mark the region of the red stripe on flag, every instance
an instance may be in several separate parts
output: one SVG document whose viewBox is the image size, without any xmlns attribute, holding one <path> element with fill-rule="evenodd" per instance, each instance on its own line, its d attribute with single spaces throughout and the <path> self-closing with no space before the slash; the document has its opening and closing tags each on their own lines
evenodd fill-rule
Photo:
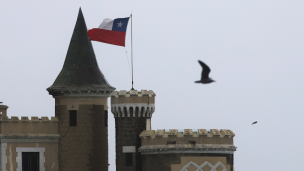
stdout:
<svg viewBox="0 0 304 171">
<path fill-rule="evenodd" d="M 118 31 L 107 30 L 95 28 L 94 28 L 90 30 L 89 29 L 88 33 L 90 40 L 102 42 L 115 45 L 121 46 L 125 46 L 125 38 L 126 32 L 122 32 Z"/>
</svg>

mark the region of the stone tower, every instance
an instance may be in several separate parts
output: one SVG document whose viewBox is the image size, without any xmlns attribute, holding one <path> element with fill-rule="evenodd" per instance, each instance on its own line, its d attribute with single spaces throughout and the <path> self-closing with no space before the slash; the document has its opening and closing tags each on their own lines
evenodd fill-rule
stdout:
<svg viewBox="0 0 304 171">
<path fill-rule="evenodd" d="M 124 90 L 118 91 L 120 92 L 114 91 L 111 95 L 111 112 L 113 113 L 115 120 L 116 142 L 116 171 L 141 171 L 141 155 L 138 150 L 139 147 L 141 147 L 141 140 L 139 136 L 142 131 L 151 129 L 151 118 L 153 113 L 155 109 L 155 94 L 151 89 L 150 91 L 144 90 L 141 91 L 133 90 L 128 91 Z"/>
<path fill-rule="evenodd" d="M 60 171 L 96 171 L 100 170 L 104 171 L 108 170 L 108 133 L 107 122 L 108 118 L 107 107 L 107 99 L 115 89 L 106 80 L 99 68 L 96 59 L 93 48 L 88 36 L 85 21 L 81 9 L 80 9 L 63 67 L 53 85 L 46 89 L 55 99 L 55 115 L 59 118 L 58 131 L 60 136 L 59 147 L 59 165 Z"/>
</svg>

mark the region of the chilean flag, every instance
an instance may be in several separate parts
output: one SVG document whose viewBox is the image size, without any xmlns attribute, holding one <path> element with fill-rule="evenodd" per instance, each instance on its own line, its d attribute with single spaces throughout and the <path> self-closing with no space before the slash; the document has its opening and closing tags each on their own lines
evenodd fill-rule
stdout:
<svg viewBox="0 0 304 171">
<path fill-rule="evenodd" d="M 98 28 L 95 28 L 88 30 L 88 34 L 90 38 L 90 40 L 102 42 L 115 45 L 121 46 L 125 46 L 125 37 L 127 28 L 128 20 L 129 22 L 129 17 L 125 18 L 118 18 L 113 20 L 109 19 L 108 18 L 103 20 L 103 21 Z"/>
</svg>

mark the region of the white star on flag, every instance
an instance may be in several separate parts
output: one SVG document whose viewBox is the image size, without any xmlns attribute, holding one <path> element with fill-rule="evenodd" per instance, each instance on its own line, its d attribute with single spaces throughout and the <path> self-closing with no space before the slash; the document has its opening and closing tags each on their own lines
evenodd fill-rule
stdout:
<svg viewBox="0 0 304 171">
<path fill-rule="evenodd" d="M 117 23 L 119 28 L 120 27 L 124 24 L 123 23 L 122 24 L 120 20 L 120 23 Z"/>
</svg>

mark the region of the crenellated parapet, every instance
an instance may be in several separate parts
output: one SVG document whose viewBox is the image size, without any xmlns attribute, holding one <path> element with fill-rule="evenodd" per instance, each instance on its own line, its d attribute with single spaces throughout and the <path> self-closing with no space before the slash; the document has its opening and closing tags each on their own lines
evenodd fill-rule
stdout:
<svg viewBox="0 0 304 171">
<path fill-rule="evenodd" d="M 20 122 L 22 123 L 27 122 L 34 122 L 32 123 L 39 122 L 57 122 L 59 121 L 57 117 L 51 117 L 51 119 L 48 118 L 50 117 L 42 117 L 40 118 L 36 116 L 32 116 L 30 120 L 27 116 L 21 116 L 21 118 L 20 120 L 18 116 L 11 116 L 11 118 L 10 118 L 7 116 L 3 117 L 0 117 L 0 122 L 15 122 L 13 123 Z"/>
<path fill-rule="evenodd" d="M 222 130 L 214 129 L 207 130 L 205 129 L 183 129 L 185 130 L 171 129 L 167 130 L 163 129 L 158 129 L 157 131 L 153 130 L 145 130 L 139 135 L 142 141 L 141 142 L 142 146 L 138 150 L 143 154 L 169 153 L 222 153 L 233 154 L 234 151 L 236 151 L 236 147 L 233 144 L 233 138 L 235 135 L 231 130 L 221 129 Z"/>
<path fill-rule="evenodd" d="M 48 117 L 44 117 L 38 118 L 40 117 L 32 116 L 30 120 L 27 116 L 23 116 L 20 118 L 17 116 L 13 116 L 10 118 L 6 116 L 1 116 L 0 119 L 0 134 L 7 134 L 22 133 L 26 133 L 33 134 L 31 133 L 46 134 L 58 134 L 58 123 L 59 121 L 57 117 L 53 117 L 49 118 Z"/>
<path fill-rule="evenodd" d="M 114 115 L 114 117 L 151 117 L 155 110 L 155 98 L 156 94 L 151 90 L 147 91 L 148 90 L 143 90 L 139 91 L 135 90 L 125 91 L 127 90 L 122 90 L 120 91 L 115 91 L 110 95 L 111 97 L 111 111 Z"/>
<path fill-rule="evenodd" d="M 208 137 L 210 138 L 215 137 L 219 137 L 224 138 L 224 137 L 228 138 L 232 138 L 236 135 L 230 130 L 222 129 L 221 130 L 215 129 L 211 129 L 208 131 L 205 129 L 196 129 L 194 133 L 193 130 L 194 129 L 184 129 L 183 132 L 179 132 L 178 129 L 169 129 L 168 133 L 167 131 L 166 133 L 165 129 L 158 129 L 157 131 L 153 130 L 146 130 L 142 132 L 139 136 L 142 138 L 147 138 L 154 139 L 160 137 L 165 138 L 169 138 L 177 137 L 175 138 L 190 137 L 196 138 L 203 137 Z"/>
</svg>

